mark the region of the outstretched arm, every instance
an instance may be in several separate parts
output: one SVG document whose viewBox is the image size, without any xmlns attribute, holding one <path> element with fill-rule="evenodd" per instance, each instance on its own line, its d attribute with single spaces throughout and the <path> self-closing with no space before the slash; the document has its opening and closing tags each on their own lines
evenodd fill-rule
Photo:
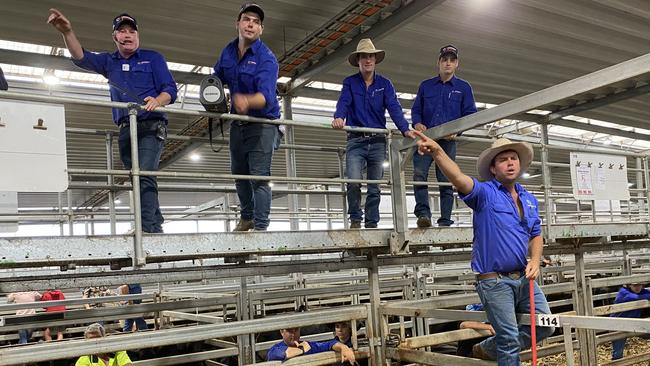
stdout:
<svg viewBox="0 0 650 366">
<path fill-rule="evenodd" d="M 84 59 L 83 49 L 72 28 L 71 23 L 60 11 L 54 8 L 51 8 L 47 23 L 52 25 L 58 31 L 63 35 L 64 41 L 73 59 L 78 60 Z"/>
</svg>

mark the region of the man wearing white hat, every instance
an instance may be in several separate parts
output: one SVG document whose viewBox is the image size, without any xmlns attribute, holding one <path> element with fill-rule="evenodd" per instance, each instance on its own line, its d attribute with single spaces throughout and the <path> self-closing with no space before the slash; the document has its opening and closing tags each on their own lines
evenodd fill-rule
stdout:
<svg viewBox="0 0 650 366">
<path fill-rule="evenodd" d="M 538 276 L 543 247 L 537 198 L 516 181 L 529 166 L 533 158 L 533 148 L 527 143 L 514 143 L 504 138 L 497 139 L 491 147 L 481 152 L 476 167 L 483 182 L 462 173 L 458 166 L 444 151 L 437 142 L 416 131 L 420 138 L 417 142 L 419 155 L 430 155 L 457 190 L 461 198 L 473 211 L 474 235 L 471 268 L 477 275 L 476 288 L 489 320 L 497 334 L 472 347 L 475 357 L 498 361 L 498 365 L 520 365 L 519 351 L 531 346 L 530 326 L 521 326 L 517 324 L 516 313 L 530 313 L 529 291 L 534 291 L 535 313 L 550 314 L 550 310 L 544 294 L 533 280 L 534 288 L 530 289 L 530 280 Z M 555 328 L 536 327 L 537 342 L 551 335 Z"/>
<path fill-rule="evenodd" d="M 390 80 L 376 73 L 374 68 L 385 58 L 385 51 L 376 49 L 370 39 L 361 39 L 358 44 L 356 51 L 351 53 L 347 59 L 351 66 L 359 68 L 359 72 L 344 79 L 343 86 L 337 105 L 332 124 L 333 128 L 340 129 L 346 126 L 386 129 L 386 124 L 385 111 L 387 111 L 395 124 L 404 136 L 414 138 L 397 97 L 395 90 Z M 366 167 L 368 180 L 382 180 L 384 170 L 383 165 L 386 158 L 386 138 L 384 134 L 379 134 L 349 131 L 347 135 L 346 160 L 346 175 L 348 179 L 362 179 L 362 171 Z M 379 221 L 380 188 L 378 184 L 368 184 L 365 208 L 365 228 L 376 228 Z M 348 183 L 347 191 L 348 209 L 352 228 L 360 228 L 364 213 L 361 209 L 361 185 L 357 183 Z"/>
</svg>

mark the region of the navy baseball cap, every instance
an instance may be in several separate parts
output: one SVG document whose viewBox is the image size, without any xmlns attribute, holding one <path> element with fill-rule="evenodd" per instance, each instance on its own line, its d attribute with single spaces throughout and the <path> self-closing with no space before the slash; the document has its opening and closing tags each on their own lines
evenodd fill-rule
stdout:
<svg viewBox="0 0 650 366">
<path fill-rule="evenodd" d="M 262 8 L 257 4 L 253 2 L 248 2 L 243 4 L 239 12 L 238 16 L 238 20 L 242 19 L 241 18 L 241 15 L 246 12 L 251 12 L 256 13 L 259 17 L 261 22 L 263 23 L 264 19 L 264 12 Z"/>
<path fill-rule="evenodd" d="M 113 23 L 113 31 L 116 31 L 120 26 L 124 24 L 128 24 L 132 26 L 136 31 L 138 30 L 137 23 L 136 19 L 128 14 L 127 13 L 123 13 L 114 18 Z"/>
<path fill-rule="evenodd" d="M 440 52 L 439 59 L 446 55 L 450 54 L 457 58 L 458 58 L 458 50 L 455 46 L 451 45 L 446 45 L 440 49 Z"/>
</svg>

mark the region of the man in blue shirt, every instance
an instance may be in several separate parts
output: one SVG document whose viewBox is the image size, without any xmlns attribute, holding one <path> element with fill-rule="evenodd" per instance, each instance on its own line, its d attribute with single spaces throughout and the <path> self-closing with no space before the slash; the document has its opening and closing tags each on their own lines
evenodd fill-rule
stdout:
<svg viewBox="0 0 650 366">
<path fill-rule="evenodd" d="M 333 128 L 341 129 L 346 126 L 386 129 L 385 113 L 387 109 L 391 118 L 404 136 L 413 137 L 391 81 L 375 72 L 376 65 L 384 59 L 385 51 L 376 49 L 370 39 L 363 39 L 358 42 L 357 50 L 349 55 L 348 62 L 353 66 L 358 68 L 359 72 L 344 79 L 343 86 L 336 108 L 332 124 Z M 362 171 L 366 167 L 368 180 L 382 180 L 384 169 L 383 164 L 386 159 L 386 135 L 350 131 L 347 135 L 346 160 L 346 175 L 348 179 L 362 179 Z M 368 184 L 365 206 L 365 228 L 376 228 L 380 219 L 379 213 L 380 189 L 378 184 Z M 360 228 L 364 214 L 361 210 L 361 185 L 357 183 L 348 183 L 347 188 L 348 211 L 351 223 L 350 228 Z"/>
<path fill-rule="evenodd" d="M 517 325 L 516 313 L 530 313 L 529 292 L 533 290 L 536 314 L 550 314 L 550 309 L 543 293 L 536 282 L 532 281 L 534 288 L 530 288 L 530 279 L 535 279 L 539 274 L 543 247 L 537 199 L 516 181 L 527 169 L 533 158 L 533 148 L 527 143 L 514 143 L 504 138 L 496 140 L 492 146 L 481 153 L 477 162 L 477 169 L 483 182 L 465 175 L 437 142 L 416 131 L 420 138 L 417 142 L 419 154 L 428 154 L 456 188 L 464 201 L 473 211 L 474 235 L 471 266 L 477 277 L 476 288 L 489 320 L 497 334 L 472 347 L 474 356 L 482 359 L 497 360 L 499 365 L 520 365 L 519 354 L 520 350 L 531 346 L 530 326 Z M 553 334 L 553 328 L 536 327 L 537 342 Z"/>
<path fill-rule="evenodd" d="M 476 112 L 476 108 L 472 89 L 469 83 L 454 76 L 459 64 L 457 47 L 449 45 L 440 49 L 438 63 L 439 75 L 433 78 L 425 80 L 420 85 L 412 109 L 413 128 L 422 132 L 428 129 Z M 414 191 L 416 203 L 414 211 L 417 218 L 417 227 L 422 228 L 431 227 L 431 213 L 428 186 L 424 185 L 414 185 Z M 451 215 L 453 204 L 453 188 L 447 184 L 439 186 L 441 217 L 437 220 L 438 226 L 450 226 L 453 222 Z M 416 151 L 413 157 L 414 181 L 427 182 L 428 174 L 433 159 L 428 155 L 421 155 Z M 451 159 L 455 161 L 456 149 L 455 134 L 437 140 L 437 142 Z M 436 176 L 438 183 L 448 183 L 449 181 L 436 164 Z"/>
<path fill-rule="evenodd" d="M 313 354 L 330 351 L 331 350 L 341 353 L 342 362 L 348 362 L 352 365 L 356 364 L 355 354 L 349 347 L 335 339 L 330 341 L 321 342 L 311 341 L 302 341 L 300 338 L 300 328 L 287 328 L 280 330 L 283 340 L 271 347 L 267 353 L 267 361 L 272 361 L 276 360 L 283 361 L 299 356 Z"/>
<path fill-rule="evenodd" d="M 634 301 L 643 300 L 650 300 L 650 291 L 644 288 L 643 284 L 638 283 L 634 283 L 627 286 L 622 287 L 617 294 L 614 303 L 617 304 Z M 612 360 L 615 360 L 623 358 L 626 338 L 625 338 L 612 341 Z M 635 309 L 618 313 L 614 313 L 610 314 L 610 317 L 639 318 L 641 317 L 641 309 Z M 650 334 L 640 335 L 641 338 L 650 339 Z"/>
<path fill-rule="evenodd" d="M 122 14 L 113 19 L 112 36 L 118 51 L 112 53 L 93 53 L 83 49 L 72 28 L 70 21 L 58 9 L 51 9 L 48 21 L 62 34 L 66 45 L 71 54 L 74 63 L 83 68 L 100 74 L 109 79 L 111 100 L 117 102 L 131 102 L 145 105 L 138 113 L 138 153 L 140 169 L 146 171 L 157 171 L 167 132 L 167 118 L 165 113 L 156 111 L 157 108 L 173 103 L 177 95 L 177 87 L 163 56 L 155 51 L 140 49 L 138 27 L 135 19 L 127 14 Z M 156 177 L 140 176 L 142 228 L 145 233 L 161 233 L 164 220 L 159 206 L 157 182 Z M 127 169 L 131 169 L 131 152 L 128 110 L 119 108 L 112 108 L 113 122 L 121 128 L 118 141 L 121 160 Z"/>
<path fill-rule="evenodd" d="M 226 46 L 214 68 L 214 73 L 223 83 L 228 85 L 232 97 L 231 113 L 269 119 L 279 119 L 280 109 L 277 97 L 276 86 L 279 69 L 277 59 L 270 49 L 260 40 L 263 30 L 264 12 L 260 6 L 254 3 L 246 3 L 240 9 L 236 23 L 238 37 Z M 230 144 L 231 170 L 232 174 L 245 175 L 270 176 L 274 147 L 279 130 L 275 125 L 238 121 L 233 121 L 230 130 Z M 268 181 L 246 180 L 236 180 L 236 188 L 241 208 L 241 217 L 234 231 L 266 230 L 270 222 L 269 218 L 272 196 Z"/>
</svg>

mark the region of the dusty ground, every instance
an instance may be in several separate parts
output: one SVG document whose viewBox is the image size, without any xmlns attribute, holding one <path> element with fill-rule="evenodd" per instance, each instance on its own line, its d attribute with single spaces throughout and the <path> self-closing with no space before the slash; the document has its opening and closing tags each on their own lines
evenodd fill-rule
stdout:
<svg viewBox="0 0 650 366">
<path fill-rule="evenodd" d="M 650 352 L 650 340 L 646 340 L 635 337 L 627 339 L 625 350 L 625 357 Z M 566 358 L 564 353 L 562 354 L 550 356 L 538 359 L 538 366 L 566 366 Z M 611 361 L 611 351 L 612 353 L 611 343 L 607 343 L 599 346 L 598 351 L 599 364 Z M 650 360 L 634 364 L 631 366 L 646 366 L 650 365 Z M 575 364 L 577 365 L 578 360 L 577 351 L 574 355 Z M 526 366 L 531 366 L 531 362 L 523 362 L 522 364 Z"/>
</svg>

